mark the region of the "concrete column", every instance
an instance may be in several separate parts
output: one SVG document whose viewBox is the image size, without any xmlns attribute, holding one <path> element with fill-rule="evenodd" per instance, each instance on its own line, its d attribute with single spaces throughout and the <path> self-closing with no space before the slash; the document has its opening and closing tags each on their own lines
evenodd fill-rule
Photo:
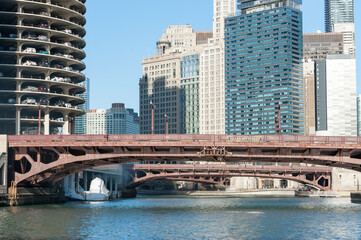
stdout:
<svg viewBox="0 0 361 240">
<path fill-rule="evenodd" d="M 47 107 L 44 112 L 44 135 L 49 135 L 50 133 L 50 117 L 49 110 Z"/>
<path fill-rule="evenodd" d="M 113 180 L 111 176 L 109 177 L 110 183 L 110 187 L 109 191 L 110 189 L 110 194 L 113 195 L 113 183 L 112 185 L 113 181 Z"/>
<path fill-rule="evenodd" d="M 21 108 L 18 108 L 17 106 L 16 111 L 15 127 L 15 131 L 16 135 L 21 135 Z"/>
<path fill-rule="evenodd" d="M 83 173 L 83 177 L 84 187 L 83 185 L 84 191 L 88 191 L 88 186 L 87 188 L 88 182 L 88 178 L 87 180 L 88 176 L 88 172 L 84 171 Z"/>
<path fill-rule="evenodd" d="M 79 192 L 79 173 L 76 173 L 75 176 L 75 191 L 78 192 Z"/>
</svg>

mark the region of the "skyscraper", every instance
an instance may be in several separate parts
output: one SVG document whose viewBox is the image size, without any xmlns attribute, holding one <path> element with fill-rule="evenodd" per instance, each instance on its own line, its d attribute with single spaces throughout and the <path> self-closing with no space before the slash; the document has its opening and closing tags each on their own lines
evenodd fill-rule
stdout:
<svg viewBox="0 0 361 240">
<path fill-rule="evenodd" d="M 326 32 L 334 32 L 334 24 L 345 23 L 354 23 L 354 0 L 325 0 L 325 28 Z"/>
<path fill-rule="evenodd" d="M 301 0 L 273 1 L 238 0 L 238 8 L 242 13 L 238 16 L 227 18 L 225 22 L 225 72 L 226 134 L 275 134 L 275 115 L 278 115 L 278 106 L 281 105 L 281 134 L 299 135 L 304 133 L 303 78 L 302 57 L 303 57 Z"/>
<path fill-rule="evenodd" d="M 356 92 L 356 61 L 355 56 L 349 55 L 328 55 L 325 60 L 316 61 L 315 72 L 316 120 L 316 135 L 323 136 L 357 136 L 357 115 Z"/>
<path fill-rule="evenodd" d="M 139 134 L 139 118 L 137 113 L 135 113 L 133 109 L 124 108 L 126 106 L 122 103 L 113 103 L 111 109 L 105 109 L 89 110 L 87 114 L 87 134 Z"/>
<path fill-rule="evenodd" d="M 79 97 L 83 99 L 84 99 L 85 103 L 78 106 L 78 108 L 83 110 L 86 113 L 88 112 L 90 104 L 89 98 L 90 88 L 90 80 L 89 78 L 86 78 L 86 80 L 78 85 L 84 88 L 85 88 L 85 92 L 82 93 L 77 95 Z M 86 114 L 85 115 L 79 116 L 75 118 L 75 127 L 74 132 L 75 134 L 79 134 L 81 135 L 86 134 Z"/>
</svg>

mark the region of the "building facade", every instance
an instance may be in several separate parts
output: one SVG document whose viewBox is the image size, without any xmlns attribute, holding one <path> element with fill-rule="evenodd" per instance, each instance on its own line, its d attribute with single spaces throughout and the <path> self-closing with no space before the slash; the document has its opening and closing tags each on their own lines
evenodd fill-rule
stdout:
<svg viewBox="0 0 361 240">
<path fill-rule="evenodd" d="M 302 62 L 303 54 L 302 31 L 302 16 L 301 7 L 302 1 L 298 0 L 282 1 L 261 1 L 241 0 L 237 8 L 242 12 L 239 16 L 227 18 L 225 24 L 226 28 L 225 37 L 225 104 L 226 134 L 240 134 L 244 135 L 259 134 L 275 134 L 275 115 L 278 115 L 278 106 L 281 105 L 281 134 L 304 135 L 303 73 Z"/>
<path fill-rule="evenodd" d="M 77 95 L 79 97 L 83 99 L 84 99 L 85 103 L 78 106 L 78 108 L 83 110 L 86 114 L 87 113 L 90 108 L 90 95 L 89 97 L 90 91 L 90 80 L 91 79 L 87 78 L 86 79 L 84 82 L 78 84 L 85 89 L 85 92 L 82 93 Z M 86 134 L 86 115 L 87 114 L 81 116 L 75 117 L 75 122 L 74 133 L 79 135 L 83 135 Z"/>
<path fill-rule="evenodd" d="M 334 24 L 345 23 L 354 23 L 354 0 L 325 0 L 325 28 L 326 32 L 335 32 L 334 25 Z"/>
<path fill-rule="evenodd" d="M 78 84 L 84 81 L 86 77 L 80 72 L 86 68 L 82 60 L 86 57 L 83 49 L 85 45 L 84 37 L 86 33 L 84 27 L 86 20 L 84 16 L 86 9 L 84 4 L 86 0 L 48 1 L 1 1 L 0 8 L 1 13 L 0 28 L 0 134 L 38 134 L 39 130 L 43 134 L 57 134 L 60 127 L 63 134 L 69 134 L 75 117 L 84 114 L 84 111 L 76 107 L 85 101 L 76 95 L 86 90 Z"/>
<path fill-rule="evenodd" d="M 214 7 L 213 20 L 213 38 L 210 38 L 208 42 L 204 47 L 200 57 L 200 67 L 201 71 L 200 76 L 200 134 L 225 134 L 225 86 L 224 63 L 224 37 L 225 27 L 224 29 L 225 18 L 236 15 L 236 0 L 213 0 Z"/>
<path fill-rule="evenodd" d="M 313 136 L 316 134 L 315 117 L 315 66 L 315 62 L 309 59 L 303 63 L 303 67 L 304 97 L 304 134 L 307 136 Z"/>
<path fill-rule="evenodd" d="M 180 83 L 181 95 L 180 99 L 181 117 L 181 124 L 182 134 L 199 134 L 200 130 L 199 117 L 200 117 L 199 110 L 199 77 L 200 71 L 199 66 L 200 58 L 200 54 L 190 54 L 182 57 L 181 64 L 181 78 Z"/>
<path fill-rule="evenodd" d="M 357 136 L 357 117 L 356 94 L 356 60 L 354 56 L 350 55 L 328 55 L 325 60 L 316 61 L 315 71 L 316 81 L 315 87 L 316 115 L 316 135 L 321 136 Z"/>
<path fill-rule="evenodd" d="M 111 109 L 105 109 L 89 110 L 87 114 L 87 134 L 95 135 L 102 134 L 139 134 L 139 118 L 137 113 L 135 113 L 133 109 L 127 109 L 123 103 L 113 103 Z"/>
<path fill-rule="evenodd" d="M 326 55 L 343 54 L 344 52 L 344 41 L 342 33 L 303 33 L 303 56 L 306 62 L 308 60 L 313 60 L 313 61 L 325 59 Z"/>
</svg>

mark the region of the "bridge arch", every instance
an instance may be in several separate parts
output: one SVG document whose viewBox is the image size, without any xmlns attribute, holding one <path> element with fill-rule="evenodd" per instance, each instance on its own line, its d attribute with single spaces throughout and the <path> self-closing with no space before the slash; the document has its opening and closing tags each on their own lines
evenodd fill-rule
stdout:
<svg viewBox="0 0 361 240">
<path fill-rule="evenodd" d="M 238 136 L 216 135 L 99 135 L 69 136 L 54 135 L 50 136 L 8 136 L 9 156 L 13 156 L 9 160 L 12 167 L 17 160 L 21 167 L 21 162 L 26 162 L 30 165 L 30 171 L 23 172 L 13 170 L 15 184 L 28 182 L 32 184 L 46 182 L 55 182 L 73 173 L 96 166 L 119 163 L 146 161 L 191 161 L 196 162 L 200 161 L 215 162 L 260 162 L 283 163 L 305 163 L 344 168 L 361 172 L 361 138 L 353 137 L 310 137 L 288 136 Z M 48 153 L 47 158 L 42 157 L 42 149 Z"/>
</svg>

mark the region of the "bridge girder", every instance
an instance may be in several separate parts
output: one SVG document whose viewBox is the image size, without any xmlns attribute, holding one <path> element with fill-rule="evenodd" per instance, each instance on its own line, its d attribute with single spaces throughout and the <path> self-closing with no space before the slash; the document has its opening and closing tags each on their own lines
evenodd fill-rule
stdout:
<svg viewBox="0 0 361 240">
<path fill-rule="evenodd" d="M 238 162 L 307 163 L 315 165 L 323 165 L 361 171 L 361 138 L 335 137 L 256 136 L 199 135 L 104 135 L 90 136 L 8 136 L 9 152 L 13 152 L 11 162 L 21 167 L 14 169 L 15 173 L 14 180 L 16 184 L 23 182 L 37 183 L 42 182 L 55 182 L 69 175 L 87 168 L 109 164 L 146 161 L 190 161 L 197 162 L 201 161 L 216 162 Z"/>
</svg>

